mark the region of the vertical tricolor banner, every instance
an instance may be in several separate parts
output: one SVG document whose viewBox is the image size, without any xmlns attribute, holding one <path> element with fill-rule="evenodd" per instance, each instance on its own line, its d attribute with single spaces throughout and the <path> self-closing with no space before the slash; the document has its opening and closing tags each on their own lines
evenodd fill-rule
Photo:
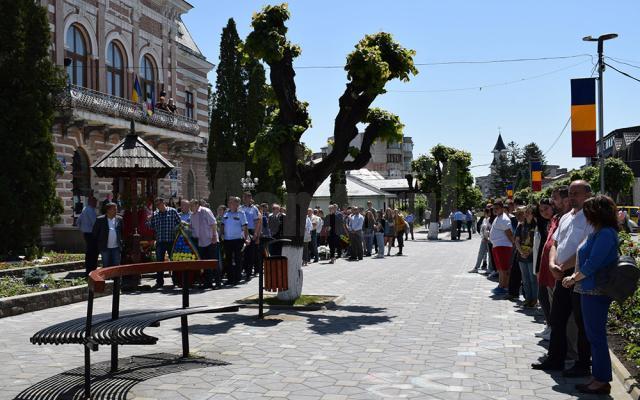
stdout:
<svg viewBox="0 0 640 400">
<path fill-rule="evenodd" d="M 533 161 L 530 163 L 532 191 L 534 192 L 538 192 L 542 191 L 542 181 L 543 167 L 541 161 Z"/>
<path fill-rule="evenodd" d="M 513 184 L 509 184 L 508 186 L 507 184 L 506 192 L 508 199 L 512 199 L 513 197 Z"/>
<path fill-rule="evenodd" d="M 596 131 L 595 78 L 583 78 L 581 79 L 571 79 L 571 119 L 572 141 L 572 157 L 597 157 L 596 142 Z"/>
</svg>

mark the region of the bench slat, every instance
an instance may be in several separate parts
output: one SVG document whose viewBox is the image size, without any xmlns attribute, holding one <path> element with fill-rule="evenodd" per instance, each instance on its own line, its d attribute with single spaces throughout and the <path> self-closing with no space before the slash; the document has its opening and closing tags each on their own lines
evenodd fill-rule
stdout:
<svg viewBox="0 0 640 400">
<path fill-rule="evenodd" d="M 127 345 L 138 344 L 155 344 L 158 339 L 143 333 L 144 329 L 158 322 L 187 315 L 211 313 L 237 312 L 240 308 L 236 305 L 218 307 L 197 307 L 150 311 L 130 310 L 116 320 L 112 320 L 110 313 L 99 314 L 93 317 L 92 338 L 96 343 L 104 345 L 117 344 Z M 81 344 L 85 342 L 85 318 L 79 318 L 50 326 L 36 333 L 29 340 L 34 344 Z"/>
</svg>

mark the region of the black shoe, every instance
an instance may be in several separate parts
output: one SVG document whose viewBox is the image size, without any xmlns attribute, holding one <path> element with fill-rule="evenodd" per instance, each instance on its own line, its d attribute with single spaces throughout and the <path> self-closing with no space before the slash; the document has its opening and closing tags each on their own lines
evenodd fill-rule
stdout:
<svg viewBox="0 0 640 400">
<path fill-rule="evenodd" d="M 564 369 L 564 363 L 557 363 L 552 361 L 546 360 L 545 361 L 538 363 L 531 364 L 531 368 L 535 370 L 552 371 L 563 371 Z"/>
<path fill-rule="evenodd" d="M 591 375 L 591 372 L 589 366 L 575 365 L 574 366 L 570 368 L 563 371 L 562 374 L 563 377 L 568 378 L 587 377 Z"/>
<path fill-rule="evenodd" d="M 590 384 L 579 384 L 575 386 L 576 390 L 581 393 L 586 394 L 605 395 L 609 395 L 611 391 L 611 386 L 607 383 L 596 389 L 593 389 L 589 388 Z"/>
</svg>

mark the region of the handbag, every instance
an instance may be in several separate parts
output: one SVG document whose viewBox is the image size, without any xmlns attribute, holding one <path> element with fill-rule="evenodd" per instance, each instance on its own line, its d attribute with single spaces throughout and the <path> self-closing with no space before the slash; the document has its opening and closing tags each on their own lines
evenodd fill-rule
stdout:
<svg viewBox="0 0 640 400">
<path fill-rule="evenodd" d="M 616 261 L 609 266 L 598 272 L 595 277 L 596 283 L 596 287 L 601 288 L 603 294 L 611 298 L 621 304 L 635 293 L 638 288 L 638 281 L 640 278 L 640 270 L 637 266 L 636 261 L 633 257 L 624 255 L 619 257 Z"/>
</svg>

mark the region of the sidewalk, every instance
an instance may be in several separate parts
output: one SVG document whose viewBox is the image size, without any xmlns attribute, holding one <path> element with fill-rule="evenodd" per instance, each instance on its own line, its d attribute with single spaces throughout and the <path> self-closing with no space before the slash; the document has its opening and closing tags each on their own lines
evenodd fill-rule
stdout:
<svg viewBox="0 0 640 400">
<path fill-rule="evenodd" d="M 190 316 L 192 352 L 203 358 L 184 363 L 173 362 L 173 356 L 180 353 L 179 320 L 163 322 L 161 327 L 148 329 L 148 333 L 160 338 L 158 346 L 121 346 L 122 366 L 130 371 L 97 383 L 97 390 L 132 399 L 381 399 L 385 398 L 551 400 L 577 399 L 572 386 L 582 381 L 531 370 L 529 365 L 545 353 L 533 334 L 544 327 L 510 302 L 491 300 L 490 291 L 496 284 L 479 275 L 466 273 L 476 258 L 478 240 L 427 242 L 425 234 L 418 234 L 415 241 L 406 241 L 405 256 L 354 262 L 339 261 L 332 266 L 323 262 L 305 267 L 304 294 L 344 294 L 347 298 L 338 309 L 315 312 L 274 312 L 264 321 L 255 321 L 256 310 L 241 310 L 239 314 Z M 74 372 L 56 375 L 83 366 L 82 349 L 79 345 L 33 347 L 28 340 L 34 332 L 53 323 L 84 315 L 86 304 L 80 303 L 4 319 L 0 322 L 0 359 L 3 365 L 0 381 L 0 397 L 11 399 L 48 378 L 40 397 L 21 396 L 17 398 L 54 399 L 42 393 L 67 390 L 82 377 Z M 257 292 L 257 282 L 256 278 L 246 286 L 191 295 L 191 305 L 223 305 Z M 120 302 L 123 309 L 178 306 L 181 297 L 156 292 L 139 295 L 123 295 Z M 92 356 L 95 363 L 108 361 L 109 349 L 102 348 Z M 613 399 L 629 399 L 619 382 L 614 382 Z M 96 300 L 96 313 L 109 311 L 110 298 Z M 582 400 L 608 397 L 580 396 Z"/>
</svg>

